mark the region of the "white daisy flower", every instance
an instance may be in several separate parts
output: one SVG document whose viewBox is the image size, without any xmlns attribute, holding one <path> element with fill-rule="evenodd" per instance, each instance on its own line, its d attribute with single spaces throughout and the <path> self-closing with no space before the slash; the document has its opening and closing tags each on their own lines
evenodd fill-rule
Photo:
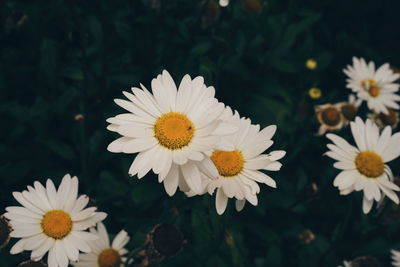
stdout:
<svg viewBox="0 0 400 267">
<path fill-rule="evenodd" d="M 322 135 L 327 131 L 336 131 L 342 129 L 345 123 L 345 119 L 343 115 L 340 110 L 341 110 L 341 104 L 331 104 L 327 103 L 329 104 L 318 105 L 314 107 L 317 119 L 320 124 L 320 126 L 317 135 Z"/>
<path fill-rule="evenodd" d="M 212 161 L 218 169 L 219 176 L 217 180 L 212 180 L 207 172 L 202 172 L 203 178 L 203 192 L 208 191 L 211 195 L 216 189 L 216 209 L 218 214 L 223 214 L 227 206 L 228 198 L 236 198 L 236 207 L 237 211 L 241 211 L 245 204 L 245 200 L 249 201 L 253 206 L 258 204 L 257 194 L 260 190 L 259 186 L 257 182 L 266 184 L 271 187 L 276 188 L 276 182 L 269 176 L 259 170 L 278 171 L 282 165 L 278 160 L 284 157 L 286 151 L 273 151 L 269 154 L 261 154 L 273 144 L 272 138 L 276 130 L 276 125 L 269 126 L 260 131 L 260 125 L 252 125 L 250 119 L 241 118 L 237 112 L 233 115 L 230 108 L 226 108 L 229 117 L 228 121 L 235 124 L 239 129 L 235 134 L 225 137 L 225 141 L 229 142 L 234 146 L 234 151 L 224 151 L 216 149 L 208 153 Z M 194 193 L 188 193 L 189 197 Z"/>
<path fill-rule="evenodd" d="M 48 251 L 48 263 L 49 267 L 67 267 L 69 260 L 75 261 L 78 260 L 79 250 L 85 252 L 90 252 L 89 241 L 97 239 L 97 235 L 84 231 L 98 222 L 103 220 L 107 215 L 101 212 L 97 212 L 95 207 L 85 208 L 90 199 L 85 195 L 78 196 L 78 178 L 67 174 L 63 178 L 57 191 L 52 181 L 49 178 L 46 183 L 46 188 L 40 183 L 36 181 L 34 187 L 28 186 L 28 191 L 18 192 L 12 192 L 15 199 L 23 206 L 7 207 L 4 216 L 9 219 L 13 230 L 10 234 L 11 237 L 17 238 L 21 238 L 11 249 L 11 254 L 15 254 L 20 253 L 25 250 L 32 250 L 31 259 L 38 262 Z"/>
<path fill-rule="evenodd" d="M 111 244 L 109 238 L 108 233 L 105 227 L 101 222 L 97 226 L 97 231 L 94 227 L 90 229 L 91 233 L 99 236 L 99 239 L 88 243 L 91 248 L 92 252 L 87 254 L 80 254 L 78 263 L 72 263 L 76 267 L 123 267 L 125 262 L 127 258 L 122 256 L 129 251 L 123 247 L 129 242 L 129 237 L 126 231 L 122 230 L 117 234 Z"/>
<path fill-rule="evenodd" d="M 353 56 L 353 66 L 348 65 L 346 69 L 343 70 L 348 77 L 347 82 L 347 88 L 351 88 L 353 92 L 356 92 L 359 98 L 366 101 L 369 109 L 377 113 L 388 113 L 388 108 L 399 109 L 399 105 L 395 102 L 400 100 L 400 96 L 394 93 L 397 92 L 400 84 L 394 83 L 400 76 L 400 75 L 393 72 L 388 63 L 384 64 L 375 71 L 375 65 L 372 61 L 367 64 L 363 58 L 359 59 Z"/>
<path fill-rule="evenodd" d="M 152 87 L 153 95 L 141 84 L 142 90 L 138 88 L 132 88 L 133 93 L 123 92 L 129 101 L 118 99 L 114 100 L 117 104 L 130 112 L 116 116 L 107 120 L 110 124 L 107 129 L 118 133 L 123 136 L 110 144 L 107 149 L 112 152 L 138 153 L 129 170 L 130 176 L 137 175 L 139 180 L 152 169 L 158 176 L 159 182 L 163 182 L 167 193 L 172 196 L 175 192 L 178 186 L 185 191 L 192 190 L 196 192 L 201 192 L 201 185 L 200 168 L 205 169 L 216 179 L 218 172 L 208 157 L 205 156 L 204 152 L 215 148 L 222 136 L 233 132 L 238 129 L 221 121 L 220 117 L 224 110 L 224 104 L 219 102 L 215 97 L 215 89 L 204 85 L 203 77 L 197 77 L 192 80 L 188 74 L 184 76 L 178 89 L 168 72 L 164 70 L 162 74 L 152 80 Z M 220 149 L 232 149 L 232 148 L 224 146 Z"/>
<path fill-rule="evenodd" d="M 400 267 L 400 251 L 394 250 L 392 248 L 391 253 L 392 265 L 396 267 Z"/>
<path fill-rule="evenodd" d="M 392 182 L 393 176 L 391 169 L 385 163 L 392 161 L 400 155 L 400 132 L 393 135 L 390 127 L 385 127 L 381 135 L 377 126 L 368 119 L 365 124 L 358 116 L 355 121 L 350 123 L 352 133 L 357 147 L 351 145 L 341 137 L 330 133 L 326 135 L 334 144 L 327 145 L 330 150 L 325 154 L 338 161 L 334 165 L 334 167 L 343 171 L 334 179 L 334 186 L 339 188 L 341 194 L 345 195 L 355 191 L 363 191 L 363 209 L 364 213 L 368 213 L 371 209 L 374 200 L 379 201 L 385 195 L 397 204 L 399 203 L 398 195 L 393 191 L 399 191 L 400 188 Z"/>
<path fill-rule="evenodd" d="M 221 7 L 225 7 L 228 6 L 230 1 L 228 0 L 219 0 L 219 4 Z"/>
</svg>

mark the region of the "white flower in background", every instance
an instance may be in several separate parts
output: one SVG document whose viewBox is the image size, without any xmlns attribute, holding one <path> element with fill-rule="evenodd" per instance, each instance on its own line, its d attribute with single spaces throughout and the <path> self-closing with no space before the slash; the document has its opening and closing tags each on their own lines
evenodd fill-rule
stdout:
<svg viewBox="0 0 400 267">
<path fill-rule="evenodd" d="M 219 0 L 219 4 L 221 7 L 225 7 L 228 6 L 230 1 L 228 0 Z"/>
<path fill-rule="evenodd" d="M 324 105 L 319 105 L 314 107 L 317 119 L 320 124 L 320 127 L 318 131 L 317 135 L 322 135 L 327 131 L 336 131 L 342 129 L 345 123 L 345 119 L 343 115 L 340 110 L 341 110 L 341 104 L 322 104 Z"/>
<path fill-rule="evenodd" d="M 273 151 L 269 154 L 261 154 L 273 144 L 272 138 L 276 130 L 276 125 L 269 126 L 260 131 L 260 125 L 252 125 L 249 119 L 240 118 L 237 112 L 233 115 L 231 109 L 227 107 L 225 116 L 229 118 L 228 121 L 236 125 L 239 129 L 236 133 L 230 136 L 226 136 L 224 140 L 231 143 L 234 147 L 234 151 L 224 151 L 216 149 L 208 153 L 212 161 L 218 169 L 219 176 L 217 180 L 212 180 L 210 176 L 207 172 L 202 172 L 203 180 L 203 192 L 208 191 L 211 195 L 216 189 L 216 209 L 218 214 L 223 214 L 227 206 L 228 198 L 236 198 L 236 207 L 237 211 L 242 210 L 247 199 L 253 206 L 258 204 L 257 194 L 260 190 L 259 186 L 257 182 L 266 184 L 271 187 L 276 188 L 276 182 L 269 176 L 261 172 L 261 170 L 278 171 L 282 165 L 278 160 L 285 156 L 285 151 Z M 194 193 L 188 193 L 189 197 Z"/>
<path fill-rule="evenodd" d="M 400 132 L 393 135 L 390 127 L 385 127 L 381 135 L 377 126 L 368 119 L 365 124 L 358 116 L 354 122 L 351 122 L 351 131 L 357 147 L 351 145 L 345 140 L 337 135 L 331 134 L 325 135 L 335 144 L 328 144 L 327 146 L 330 150 L 325 154 L 338 161 L 333 166 L 343 171 L 334 179 L 334 186 L 339 188 L 340 194 L 346 195 L 354 191 L 363 191 L 363 209 L 364 213 L 368 213 L 371 209 L 374 200 L 379 202 L 385 195 L 397 204 L 400 202 L 395 191 L 400 191 L 399 187 L 392 182 L 393 176 L 391 169 L 385 163 L 392 161 L 400 155 Z"/>
<path fill-rule="evenodd" d="M 127 233 L 123 230 L 118 232 L 111 244 L 109 238 L 108 233 L 105 227 L 101 222 L 97 226 L 97 231 L 94 227 L 90 229 L 91 233 L 99 236 L 99 239 L 94 241 L 89 242 L 92 252 L 87 254 L 80 254 L 78 263 L 72 263 L 76 267 L 123 267 L 127 257 L 123 257 L 128 251 L 123 247 L 128 243 L 130 238 Z"/>
<path fill-rule="evenodd" d="M 392 265 L 396 267 L 400 267 L 400 251 L 394 250 L 392 248 L 391 253 Z"/>
<path fill-rule="evenodd" d="M 393 82 L 400 78 L 400 74 L 394 73 L 390 68 L 389 64 L 387 63 L 375 70 L 375 65 L 372 61 L 367 64 L 363 58 L 359 59 L 353 56 L 353 66 L 348 65 L 347 68 L 342 71 L 348 76 L 347 83 L 347 88 L 351 88 L 353 92 L 357 93 L 358 98 L 367 101 L 368 108 L 374 112 L 388 114 L 388 108 L 399 109 L 399 105 L 395 102 L 400 100 L 400 96 L 394 93 L 399 90 L 399 84 Z"/>
<path fill-rule="evenodd" d="M 353 94 L 350 94 L 348 98 L 348 102 L 343 102 L 339 103 L 341 113 L 342 113 L 346 121 L 346 126 L 351 120 L 352 122 L 355 118 L 362 101 L 361 99 L 357 99 Z"/>
<path fill-rule="evenodd" d="M 92 240 L 98 239 L 97 235 L 84 231 L 88 228 L 103 220 L 107 215 L 101 212 L 96 212 L 96 207 L 85 208 L 88 203 L 89 199 L 85 194 L 78 197 L 78 178 L 67 174 L 63 178 L 57 191 L 52 181 L 49 178 L 46 183 L 46 188 L 40 183 L 36 181 L 34 187 L 28 186 L 28 191 L 18 192 L 14 192 L 13 196 L 23 207 L 18 206 L 5 208 L 7 211 L 4 216 L 9 219 L 13 230 L 10 235 L 15 238 L 21 238 L 11 249 L 11 254 L 16 254 L 26 250 L 31 250 L 31 260 L 39 261 L 48 251 L 48 263 L 49 267 L 67 267 L 69 260 L 75 261 L 78 260 L 79 250 L 87 253 L 91 251 L 88 243 Z"/>
<path fill-rule="evenodd" d="M 351 262 L 347 261 L 343 261 L 343 265 L 339 265 L 338 267 L 352 267 L 352 266 Z"/>
</svg>

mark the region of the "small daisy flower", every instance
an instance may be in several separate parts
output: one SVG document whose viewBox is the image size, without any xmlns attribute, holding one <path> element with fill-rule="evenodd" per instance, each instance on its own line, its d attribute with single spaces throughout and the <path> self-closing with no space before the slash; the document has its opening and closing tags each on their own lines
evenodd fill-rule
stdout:
<svg viewBox="0 0 400 267">
<path fill-rule="evenodd" d="M 348 77 L 347 82 L 347 88 L 350 88 L 353 92 L 357 93 L 357 97 L 367 102 L 368 108 L 374 112 L 388 114 L 388 108 L 399 109 L 399 105 L 395 102 L 400 100 L 400 96 L 394 93 L 397 92 L 400 84 L 394 83 L 400 76 L 400 75 L 393 72 L 390 68 L 389 64 L 387 63 L 375 70 L 375 65 L 372 61 L 367 64 L 363 58 L 359 59 L 353 56 L 353 66 L 348 65 L 346 69 L 343 70 Z"/>
<path fill-rule="evenodd" d="M 310 98 L 315 99 L 319 99 L 321 97 L 322 93 L 320 89 L 318 88 L 310 88 L 308 92 L 308 96 L 309 94 Z"/>
<path fill-rule="evenodd" d="M 315 70 L 317 67 L 317 61 L 315 59 L 311 58 L 307 60 L 305 64 L 306 68 L 310 69 L 311 70 Z"/>
<path fill-rule="evenodd" d="M 79 255 L 79 260 L 77 263 L 73 263 L 73 266 L 78 267 L 123 267 L 127 257 L 123 257 L 128 251 L 123 247 L 128 243 L 130 239 L 126 231 L 122 230 L 115 236 L 114 240 L 110 244 L 109 236 L 107 231 L 103 223 L 97 223 L 97 229 L 93 228 L 89 231 L 95 235 L 99 236 L 99 239 L 92 241 L 88 243 L 91 248 L 91 253 Z"/>
<path fill-rule="evenodd" d="M 334 181 L 334 186 L 339 188 L 340 194 L 346 195 L 354 191 L 363 191 L 363 212 L 368 213 L 371 209 L 374 200 L 378 202 L 382 197 L 386 196 L 397 204 L 399 203 L 399 199 L 395 191 L 399 191 L 400 189 L 397 185 L 393 183 L 393 175 L 391 169 L 385 163 L 392 161 L 400 155 L 400 132 L 393 135 L 390 127 L 385 127 L 381 135 L 377 126 L 368 119 L 365 124 L 358 116 L 355 121 L 350 123 L 351 130 L 357 147 L 351 145 L 341 137 L 330 133 L 326 135 L 334 144 L 327 145 L 330 150 L 325 154 L 338 161 L 334 165 L 335 168 L 342 170 L 337 176 Z"/>
<path fill-rule="evenodd" d="M 338 104 L 325 104 L 316 106 L 314 107 L 317 119 L 320 124 L 320 127 L 318 131 L 317 135 L 322 135 L 327 131 L 336 131 L 342 129 L 345 123 L 345 120 L 343 115 L 340 110 L 342 105 Z"/>
<path fill-rule="evenodd" d="M 374 113 L 370 113 L 368 114 L 368 118 L 370 118 L 375 123 L 382 129 L 387 126 L 389 126 L 393 129 L 397 128 L 399 121 L 399 112 L 396 111 L 392 109 L 388 109 L 389 113 L 387 114 L 382 113 L 378 114 Z"/>
<path fill-rule="evenodd" d="M 260 190 L 259 186 L 257 182 L 265 184 L 276 189 L 276 182 L 269 176 L 260 170 L 279 171 L 282 165 L 278 160 L 284 157 L 286 151 L 273 151 L 269 154 L 261 154 L 273 144 L 272 138 L 276 130 L 276 126 L 272 125 L 260 130 L 260 125 L 252 125 L 249 119 L 240 118 L 238 113 L 233 114 L 230 108 L 227 108 L 227 112 L 230 122 L 234 123 L 240 129 L 234 134 L 224 138 L 234 146 L 234 151 L 224 151 L 216 149 L 208 153 L 210 157 L 217 169 L 219 174 L 218 180 L 212 180 L 206 172 L 202 173 L 203 177 L 203 188 L 211 194 L 216 190 L 216 209 L 218 214 L 223 214 L 227 206 L 228 198 L 236 198 L 236 208 L 238 212 L 243 209 L 246 200 L 250 202 L 254 206 L 258 204 L 257 194 Z"/>
<path fill-rule="evenodd" d="M 362 101 L 361 99 L 356 99 L 356 97 L 352 94 L 350 94 L 348 100 L 348 102 L 343 102 L 339 103 L 341 113 L 342 113 L 347 122 L 353 121 L 355 118 Z"/>
<path fill-rule="evenodd" d="M 200 168 L 205 168 L 216 178 L 218 173 L 215 167 L 204 152 L 214 149 L 220 142 L 221 137 L 237 130 L 235 127 L 223 122 L 220 118 L 224 111 L 224 104 L 220 102 L 214 97 L 215 93 L 214 87 L 205 87 L 203 77 L 197 77 L 192 80 L 188 74 L 184 76 L 178 88 L 167 71 L 163 71 L 162 75 L 152 80 L 152 94 L 141 84 L 142 89 L 132 88 L 133 94 L 124 91 L 124 95 L 130 100 L 115 99 L 116 103 L 130 113 L 121 114 L 107 120 L 110 124 L 107 129 L 123 135 L 108 146 L 109 151 L 119 153 L 137 154 L 128 172 L 131 176 L 136 175 L 139 179 L 146 175 L 151 169 L 158 175 L 159 182 L 163 182 L 167 193 L 171 196 L 176 192 L 178 186 L 184 191 L 192 190 L 200 193 L 201 185 Z M 232 149 L 227 146 L 221 149 Z"/>
<path fill-rule="evenodd" d="M 228 0 L 219 0 L 219 4 L 221 7 L 225 7 L 228 6 L 230 1 Z"/>
<path fill-rule="evenodd" d="M 400 267 L 400 251 L 394 250 L 392 248 L 391 253 L 392 265 L 396 267 Z"/>
<path fill-rule="evenodd" d="M 90 252 L 89 241 L 97 239 L 97 235 L 84 231 L 105 218 L 107 214 L 100 212 L 96 212 L 96 207 L 86 208 L 89 198 L 85 195 L 78 197 L 78 178 L 67 174 L 63 178 L 57 191 L 52 181 L 48 179 L 45 187 L 40 183 L 36 181 L 34 187 L 28 186 L 28 191 L 18 192 L 14 192 L 13 195 L 18 202 L 23 206 L 7 207 L 4 216 L 9 219 L 13 230 L 10 234 L 11 237 L 17 238 L 21 238 L 11 249 L 11 254 L 15 254 L 20 253 L 25 250 L 32 250 L 31 259 L 38 262 L 49 251 L 47 260 L 49 267 L 67 267 L 69 260 L 75 261 L 78 260 L 79 250 L 85 252 Z"/>
<path fill-rule="evenodd" d="M 352 267 L 352 265 L 350 261 L 343 261 L 343 265 L 339 265 L 338 267 Z"/>
</svg>

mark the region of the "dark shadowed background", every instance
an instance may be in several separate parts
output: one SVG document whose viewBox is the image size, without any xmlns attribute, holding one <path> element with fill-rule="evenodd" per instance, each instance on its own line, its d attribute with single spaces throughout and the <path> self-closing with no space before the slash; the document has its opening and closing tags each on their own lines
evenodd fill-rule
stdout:
<svg viewBox="0 0 400 267">
<path fill-rule="evenodd" d="M 387 62 L 400 67 L 400 30 L 399 19 L 400 1 L 340 0 L 252 0 L 233 0 L 227 8 L 219 8 L 216 2 L 177 0 L 116 0 L 110 1 L 46 0 L 3 0 L 0 4 L 0 156 L 0 214 L 8 206 L 16 203 L 11 195 L 12 191 L 21 191 L 36 180 L 43 182 L 51 177 L 57 185 L 66 172 L 80 177 L 80 191 L 94 198 L 100 210 L 109 214 L 105 222 L 110 232 L 116 233 L 123 228 L 131 235 L 130 250 L 141 245 L 151 227 L 160 222 L 174 223 L 182 230 L 188 243 L 177 257 L 165 260 L 163 266 L 336 266 L 344 260 L 364 255 L 376 256 L 384 265 L 389 265 L 389 249 L 400 248 L 400 211 L 389 203 L 365 216 L 361 210 L 361 194 L 355 193 L 343 198 L 332 184 L 338 171 L 332 167 L 333 161 L 323 156 L 328 139 L 314 135 L 318 128 L 313 111 L 313 105 L 347 100 L 349 90 L 345 88 L 345 76 L 342 71 L 354 55 L 375 61 L 379 65 Z M 106 130 L 106 118 L 123 112 L 112 100 L 123 96 L 121 92 L 141 83 L 150 88 L 151 79 L 163 70 L 167 69 L 178 83 L 185 73 L 204 76 L 207 84 L 216 87 L 218 99 L 264 127 L 271 124 L 279 125 L 273 148 L 287 150 L 281 172 L 269 174 L 277 180 L 278 190 L 262 186 L 257 208 L 248 204 L 240 214 L 235 211 L 231 201 L 223 217 L 216 214 L 213 196 L 207 195 L 188 199 L 181 192 L 169 198 L 154 175 L 148 175 L 139 181 L 136 177 L 130 178 L 127 173 L 134 155 L 108 153 L 106 146 L 118 136 Z M 8 255 L 12 244 L 0 251 L 0 266 L 15 266 L 25 258 L 21 255 Z M 322 89 L 322 98 L 315 100 L 310 98 L 307 92 L 312 86 Z M 312 57 L 319 63 L 316 70 L 307 69 L 304 62 Z M 390 164 L 395 175 L 399 175 L 399 159 Z M 316 238 L 311 241 L 305 238 L 304 230 L 310 230 Z M 348 128 L 339 133 L 351 141 Z"/>
</svg>

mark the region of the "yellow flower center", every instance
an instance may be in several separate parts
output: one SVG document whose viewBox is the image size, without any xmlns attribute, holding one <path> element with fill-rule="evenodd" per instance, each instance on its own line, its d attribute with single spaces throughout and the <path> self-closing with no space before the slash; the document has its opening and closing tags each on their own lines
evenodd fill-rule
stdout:
<svg viewBox="0 0 400 267">
<path fill-rule="evenodd" d="M 69 214 L 62 210 L 51 210 L 46 213 L 43 217 L 41 224 L 43 231 L 46 235 L 55 239 L 62 239 L 70 233 L 72 229 L 72 223 L 73 225 L 71 218 Z"/>
<path fill-rule="evenodd" d="M 308 59 L 306 62 L 306 66 L 308 69 L 313 70 L 317 68 L 317 63 L 314 59 L 310 58 L 312 59 Z"/>
<path fill-rule="evenodd" d="M 386 114 L 388 115 L 381 113 L 380 112 L 379 117 L 383 125 L 387 126 L 391 126 L 393 127 L 397 124 L 398 120 L 398 116 L 397 112 L 391 109 L 388 109 L 389 113 L 390 114 Z"/>
<path fill-rule="evenodd" d="M 371 86 L 368 91 L 370 95 L 370 96 L 375 97 L 379 96 L 380 92 L 380 88 L 379 87 L 374 85 L 375 86 Z"/>
<path fill-rule="evenodd" d="M 120 266 L 122 262 L 121 257 L 118 252 L 115 249 L 109 248 L 104 250 L 99 254 L 98 259 L 98 263 L 100 267 L 120 267 Z"/>
<path fill-rule="evenodd" d="M 244 159 L 242 154 L 240 151 L 236 150 L 228 152 L 226 151 L 214 150 L 214 151 L 211 156 L 211 159 L 215 165 L 220 175 L 227 178 L 235 176 L 241 172 L 243 168 L 244 164 Z"/>
<path fill-rule="evenodd" d="M 193 137 L 195 129 L 192 123 L 184 114 L 175 112 L 170 112 L 161 116 L 156 122 L 154 126 L 154 132 L 159 144 L 171 150 L 175 150 L 180 149 L 188 145 L 191 141 Z"/>
<path fill-rule="evenodd" d="M 383 174 L 384 170 L 384 163 L 382 159 L 379 155 L 374 152 L 366 151 L 362 152 L 360 152 L 357 156 L 355 160 L 355 164 L 357 169 L 359 172 L 367 177 L 372 178 L 376 178 Z"/>
<path fill-rule="evenodd" d="M 341 106 L 341 111 L 343 115 L 346 119 L 350 121 L 354 120 L 355 117 L 357 112 L 357 108 L 352 104 L 350 103 L 346 103 Z"/>
<path fill-rule="evenodd" d="M 334 126 L 338 124 L 341 120 L 339 111 L 335 108 L 333 107 L 329 107 L 325 109 L 324 109 L 321 114 L 322 121 L 326 124 L 330 126 Z"/>
<path fill-rule="evenodd" d="M 376 85 L 376 81 L 373 79 L 365 79 L 361 81 L 361 86 L 366 89 L 367 89 L 372 86 L 375 86 Z"/>
<path fill-rule="evenodd" d="M 321 97 L 321 90 L 318 88 L 310 88 L 308 92 L 309 96 L 313 99 L 317 99 Z"/>
</svg>

